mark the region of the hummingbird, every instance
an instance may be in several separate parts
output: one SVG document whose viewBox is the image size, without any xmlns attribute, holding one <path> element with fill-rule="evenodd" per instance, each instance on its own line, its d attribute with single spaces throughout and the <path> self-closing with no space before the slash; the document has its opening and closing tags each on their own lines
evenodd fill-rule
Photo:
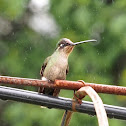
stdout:
<svg viewBox="0 0 126 126">
<path fill-rule="evenodd" d="M 95 39 L 82 41 L 73 43 L 70 39 L 64 38 L 63 38 L 57 43 L 56 48 L 53 54 L 45 59 L 45 60 L 42 66 L 40 71 L 41 79 L 45 81 L 49 81 L 53 82 L 57 79 L 61 80 L 65 80 L 66 78 L 67 73 L 68 75 L 69 70 L 68 59 L 70 54 L 73 50 L 75 46 L 83 43 L 93 42 L 97 41 Z M 41 93 L 48 95 L 52 95 L 53 96 L 58 97 L 60 90 L 61 89 L 52 89 L 40 87 L 39 88 L 38 92 Z"/>
</svg>

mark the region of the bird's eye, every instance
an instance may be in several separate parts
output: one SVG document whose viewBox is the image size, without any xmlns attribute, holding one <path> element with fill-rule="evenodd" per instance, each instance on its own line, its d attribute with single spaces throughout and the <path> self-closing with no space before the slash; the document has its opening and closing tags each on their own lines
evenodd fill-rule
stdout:
<svg viewBox="0 0 126 126">
<path fill-rule="evenodd" d="M 60 47 L 64 47 L 64 44 L 60 44 Z"/>
<path fill-rule="evenodd" d="M 67 43 L 65 44 L 68 46 L 71 44 Z"/>
</svg>

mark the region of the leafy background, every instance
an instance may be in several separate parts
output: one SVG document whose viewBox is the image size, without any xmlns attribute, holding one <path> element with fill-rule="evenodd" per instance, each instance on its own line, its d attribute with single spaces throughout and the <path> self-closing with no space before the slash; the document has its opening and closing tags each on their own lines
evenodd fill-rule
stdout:
<svg viewBox="0 0 126 126">
<path fill-rule="evenodd" d="M 61 1 L 57 0 L 46 0 L 48 1 L 40 0 L 23 0 L 19 1 L 15 0 L 0 0 L 0 74 L 4 75 L 31 78 L 40 78 L 39 71 L 44 59 L 52 53 L 53 53 L 56 44 L 59 39 L 65 37 L 70 39 L 74 42 L 93 38 L 99 41 L 95 44 L 87 44 L 76 47 L 70 56 L 69 61 L 70 71 L 67 77 L 68 80 L 78 80 L 82 79 L 87 82 L 103 83 L 117 85 L 121 86 L 125 86 L 126 80 L 126 10 L 126 4 L 125 0 L 93 0 L 65 0 Z M 63 114 L 63 110 L 50 109 L 42 109 L 38 106 L 20 103 L 12 101 L 4 101 L 0 100 L 0 126 L 30 126 L 55 125 L 59 125 Z M 84 125 L 89 126 L 93 125 L 97 125 L 97 118 L 85 114 L 75 113 L 72 118 L 70 126 L 77 125 L 79 126 Z M 101 94 L 100 95 L 104 103 L 107 104 L 122 106 L 126 107 L 126 97 L 122 96 L 118 96 Z M 117 126 L 119 125 L 124 126 L 126 122 L 121 120 L 109 119 L 110 126 Z M 68 97 L 72 97 L 74 92 L 62 90 L 59 96 Z M 14 87 L 23 88 L 29 90 L 37 91 L 37 89 L 30 87 L 16 86 Z M 84 100 L 90 100 L 88 96 Z"/>
</svg>

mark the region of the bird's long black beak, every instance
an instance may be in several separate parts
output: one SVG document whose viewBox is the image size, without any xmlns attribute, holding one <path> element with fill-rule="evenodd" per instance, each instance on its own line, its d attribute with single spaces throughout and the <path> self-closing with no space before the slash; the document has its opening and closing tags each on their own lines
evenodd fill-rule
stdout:
<svg viewBox="0 0 126 126">
<path fill-rule="evenodd" d="M 76 45 L 84 43 L 92 42 L 96 42 L 98 40 L 93 39 L 91 40 L 87 40 L 74 43 L 72 44 L 75 45 Z"/>
</svg>

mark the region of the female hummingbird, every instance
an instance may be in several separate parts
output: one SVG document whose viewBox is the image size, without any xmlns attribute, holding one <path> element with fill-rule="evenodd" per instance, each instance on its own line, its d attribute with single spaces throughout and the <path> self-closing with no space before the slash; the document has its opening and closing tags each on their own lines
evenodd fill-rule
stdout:
<svg viewBox="0 0 126 126">
<path fill-rule="evenodd" d="M 53 54 L 45 59 L 45 60 L 41 68 L 40 72 L 41 78 L 42 80 L 46 80 L 54 82 L 57 79 L 61 80 L 65 80 L 69 70 L 68 62 L 68 58 L 70 54 L 75 46 L 83 43 L 91 42 L 95 42 L 96 40 L 93 39 L 91 40 L 82 41 L 74 43 L 69 39 L 65 38 L 62 38 L 57 44 L 56 48 Z M 39 89 L 39 93 L 41 93 L 49 95 L 58 96 L 60 91 L 60 89 L 52 89 L 40 87 Z"/>
</svg>

